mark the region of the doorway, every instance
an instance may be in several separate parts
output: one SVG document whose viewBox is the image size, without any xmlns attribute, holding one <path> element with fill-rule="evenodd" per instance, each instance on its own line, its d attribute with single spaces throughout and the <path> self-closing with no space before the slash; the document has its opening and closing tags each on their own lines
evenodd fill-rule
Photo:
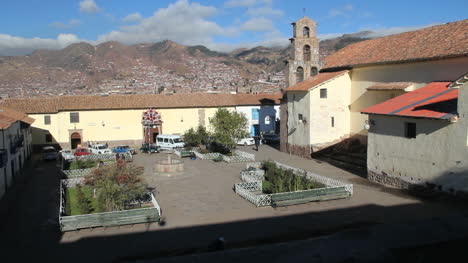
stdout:
<svg viewBox="0 0 468 263">
<path fill-rule="evenodd" d="M 76 149 L 77 147 L 81 145 L 82 141 L 81 139 L 81 135 L 78 133 L 76 132 L 71 134 L 71 147 L 72 149 Z"/>
</svg>

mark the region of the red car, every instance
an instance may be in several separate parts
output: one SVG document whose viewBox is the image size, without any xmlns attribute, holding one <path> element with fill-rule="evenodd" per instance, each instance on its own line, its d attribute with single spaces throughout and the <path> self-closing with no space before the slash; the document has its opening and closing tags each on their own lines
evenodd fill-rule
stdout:
<svg viewBox="0 0 468 263">
<path fill-rule="evenodd" d="M 75 151 L 74 156 L 82 156 L 91 154 L 91 153 L 88 148 L 77 148 Z"/>
</svg>

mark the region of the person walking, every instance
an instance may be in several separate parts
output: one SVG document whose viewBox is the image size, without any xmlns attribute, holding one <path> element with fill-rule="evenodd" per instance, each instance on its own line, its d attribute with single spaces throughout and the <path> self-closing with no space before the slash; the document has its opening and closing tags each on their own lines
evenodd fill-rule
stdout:
<svg viewBox="0 0 468 263">
<path fill-rule="evenodd" d="M 260 140 L 258 136 L 255 136 L 254 138 L 255 142 L 256 150 L 258 152 L 259 145 L 260 141 L 259 143 Z"/>
</svg>

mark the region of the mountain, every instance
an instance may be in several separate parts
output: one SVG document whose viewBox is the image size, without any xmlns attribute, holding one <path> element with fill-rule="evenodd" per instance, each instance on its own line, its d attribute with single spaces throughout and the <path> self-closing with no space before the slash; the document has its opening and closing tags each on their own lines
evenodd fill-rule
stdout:
<svg viewBox="0 0 468 263">
<path fill-rule="evenodd" d="M 153 93 L 224 92 L 279 92 L 285 85 L 284 70 L 291 48 L 273 48 L 265 47 L 245 48 L 226 53 L 213 51 L 204 46 L 186 46 L 168 40 L 155 43 L 125 45 L 114 41 L 102 43 L 96 46 L 86 43 L 75 43 L 61 50 L 38 50 L 27 56 L 0 57 L 0 97 L 24 97 L 62 95 L 78 95 L 124 93 Z M 320 42 L 320 55 L 324 57 L 347 45 L 367 39 L 369 32 L 359 32 Z"/>
</svg>

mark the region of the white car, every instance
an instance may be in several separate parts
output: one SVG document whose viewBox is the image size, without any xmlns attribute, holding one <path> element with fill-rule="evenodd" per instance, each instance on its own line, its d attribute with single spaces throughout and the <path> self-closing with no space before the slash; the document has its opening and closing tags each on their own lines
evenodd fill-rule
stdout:
<svg viewBox="0 0 468 263">
<path fill-rule="evenodd" d="M 89 148 L 91 152 L 91 153 L 96 154 L 112 154 L 112 150 L 107 147 L 107 145 L 103 144 L 94 144 Z"/>
<path fill-rule="evenodd" d="M 74 160 L 75 158 L 74 153 L 69 149 L 64 149 L 60 151 L 60 153 L 63 159 L 68 161 L 69 160 Z"/>
<path fill-rule="evenodd" d="M 239 145 L 245 145 L 245 146 L 249 145 L 253 145 L 255 144 L 255 140 L 252 138 L 243 138 L 237 141 L 238 146 Z"/>
</svg>

